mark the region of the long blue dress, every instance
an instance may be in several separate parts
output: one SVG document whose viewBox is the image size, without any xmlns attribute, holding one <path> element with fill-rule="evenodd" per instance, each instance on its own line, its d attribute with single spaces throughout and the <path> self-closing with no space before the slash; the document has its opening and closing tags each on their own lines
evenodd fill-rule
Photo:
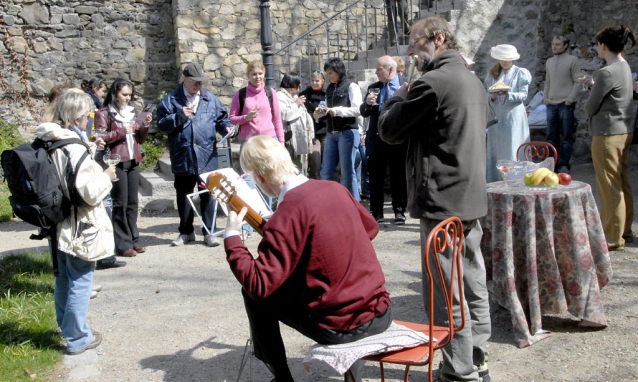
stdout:
<svg viewBox="0 0 638 382">
<path fill-rule="evenodd" d="M 494 110 L 499 122 L 489 127 L 487 134 L 487 169 L 486 174 L 487 182 L 494 182 L 502 179 L 501 175 L 495 167 L 498 159 L 511 160 L 516 160 L 516 151 L 521 144 L 529 141 L 530 137 L 529 127 L 525 107 L 523 103 L 526 99 L 528 94 L 528 86 L 531 81 L 531 74 L 527 69 L 518 67 L 513 65 L 509 70 L 502 72 L 498 79 L 494 79 L 488 72 L 483 84 L 488 88 L 497 82 L 503 82 L 512 88 L 507 95 L 497 97 L 490 103 Z M 488 91 L 488 99 L 492 99 Z"/>
</svg>

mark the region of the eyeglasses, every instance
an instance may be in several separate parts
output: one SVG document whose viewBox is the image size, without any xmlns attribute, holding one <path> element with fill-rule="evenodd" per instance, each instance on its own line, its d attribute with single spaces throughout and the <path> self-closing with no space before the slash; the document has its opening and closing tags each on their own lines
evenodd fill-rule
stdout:
<svg viewBox="0 0 638 382">
<path fill-rule="evenodd" d="M 414 48 L 417 42 L 424 38 L 431 39 L 432 39 L 436 38 L 437 34 L 435 32 L 433 35 L 429 36 L 424 35 L 410 40 L 409 47 L 410 48 Z"/>
</svg>

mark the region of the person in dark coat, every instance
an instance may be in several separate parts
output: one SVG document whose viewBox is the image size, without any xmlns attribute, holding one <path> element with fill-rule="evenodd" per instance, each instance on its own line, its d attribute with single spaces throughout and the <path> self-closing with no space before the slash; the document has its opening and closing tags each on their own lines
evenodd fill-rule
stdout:
<svg viewBox="0 0 638 382">
<path fill-rule="evenodd" d="M 178 237 L 171 243 L 176 247 L 197 239 L 193 228 L 194 214 L 186 196 L 193 192 L 195 185 L 200 191 L 206 189 L 205 183 L 198 176 L 218 168 L 218 156 L 216 144 L 216 132 L 224 135 L 231 131 L 232 127 L 227 111 L 217 97 L 202 87 L 206 79 L 202 67 L 195 62 L 187 65 L 183 71 L 183 83 L 165 97 L 158 106 L 157 115 L 159 127 L 168 137 L 172 171 L 175 176 L 174 183 L 180 220 Z M 202 219 L 208 231 L 202 228 L 205 244 L 210 247 L 219 246 L 219 241 L 210 233 L 214 232 L 214 204 L 209 193 L 202 193 L 200 197 L 200 206 Z"/>
<path fill-rule="evenodd" d="M 408 181 L 408 209 L 412 217 L 420 219 L 421 233 L 421 254 L 424 253 L 427 238 L 431 230 L 447 218 L 455 216 L 462 220 L 465 238 L 463 249 L 462 271 L 463 279 L 465 322 L 463 330 L 456 332 L 450 345 L 442 349 L 441 381 L 456 381 L 491 382 L 487 366 L 485 345 L 491 334 L 491 328 L 485 268 L 480 246 L 482 232 L 479 219 L 487 213 L 485 128 L 487 124 L 488 102 L 481 81 L 467 69 L 465 61 L 458 51 L 458 42 L 450 26 L 444 19 L 434 16 L 419 20 L 412 29 L 408 54 L 417 56 L 419 67 L 425 74 L 409 87 L 403 84 L 385 104 L 378 123 L 380 138 L 390 144 L 408 143 L 406 174 Z M 443 324 L 448 318 L 438 273 L 434 282 L 434 317 L 426 317 L 437 325 Z M 451 254 L 449 250 L 439 256 L 443 269 L 443 281 L 449 285 L 451 274 Z M 429 277 L 422 264 L 424 305 L 430 307 Z M 460 324 L 460 309 L 454 310 L 454 324 Z M 455 300 L 459 298 L 457 290 Z"/>
</svg>

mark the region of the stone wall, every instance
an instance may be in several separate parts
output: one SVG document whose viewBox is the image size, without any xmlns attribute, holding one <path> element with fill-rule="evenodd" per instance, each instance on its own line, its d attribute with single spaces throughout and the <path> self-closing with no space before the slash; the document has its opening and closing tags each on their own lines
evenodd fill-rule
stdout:
<svg viewBox="0 0 638 382">
<path fill-rule="evenodd" d="M 42 109 L 43 97 L 54 85 L 69 82 L 79 86 L 82 80 L 98 77 L 108 81 L 120 77 L 128 78 L 135 83 L 137 93 L 147 99 L 155 97 L 160 89 L 170 87 L 176 79 L 175 46 L 170 0 L 150 0 L 72 1 L 55 0 L 47 1 L 21 0 L 4 0 L 0 6 L 0 13 L 3 17 L 4 30 L 0 32 L 3 42 L 0 46 L 0 52 L 4 58 L 2 79 L 7 88 L 1 98 L 0 117 L 8 121 L 27 122 L 34 119 L 27 108 L 18 110 L 19 114 L 9 112 L 15 105 L 15 93 L 25 95 L 27 89 L 34 102 L 31 112 L 37 113 Z M 25 74 L 18 68 L 26 56 L 28 60 Z"/>
<path fill-rule="evenodd" d="M 145 100 L 154 100 L 163 91 L 171 91 L 180 81 L 179 68 L 191 62 L 201 62 L 211 82 L 206 86 L 221 98 L 224 105 L 229 105 L 233 94 L 246 83 L 245 68 L 249 61 L 261 58 L 259 0 L 225 0 L 205 2 L 198 0 L 118 0 L 96 1 L 30 0 L 5 0 L 0 5 L 0 14 L 3 18 L 4 33 L 0 28 L 0 53 L 4 61 L 0 84 L 5 92 L 0 95 L 0 119 L 21 124 L 34 124 L 44 108 L 44 97 L 54 85 L 69 82 L 79 86 L 82 80 L 97 77 L 109 81 L 119 77 L 129 78 L 135 84 L 137 93 Z M 378 12 L 377 29 L 362 30 L 365 21 L 362 0 L 347 13 L 349 20 L 343 16 L 328 24 L 330 32 L 326 37 L 324 27 L 312 33 L 309 48 L 307 40 L 274 57 L 275 67 L 280 73 L 301 68 L 306 73 L 309 67 L 306 52 L 311 51 L 311 69 L 317 69 L 330 54 L 353 60 L 358 50 L 365 50 L 372 38 L 383 30 L 382 13 Z M 285 0 L 272 2 L 270 8 L 274 51 L 352 3 L 338 0 Z M 368 0 L 368 6 L 380 9 L 383 0 Z M 27 102 L 34 106 L 24 107 Z"/>
</svg>

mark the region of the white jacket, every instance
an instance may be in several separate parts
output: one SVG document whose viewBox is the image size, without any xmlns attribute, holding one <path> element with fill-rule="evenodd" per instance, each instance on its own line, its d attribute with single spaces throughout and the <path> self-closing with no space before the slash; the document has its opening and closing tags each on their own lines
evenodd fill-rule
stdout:
<svg viewBox="0 0 638 382">
<path fill-rule="evenodd" d="M 112 224 L 102 202 L 112 188 L 111 180 L 108 174 L 104 173 L 102 167 L 93 160 L 89 154 L 79 168 L 75 185 L 79 195 L 89 206 L 72 207 L 70 216 L 57 225 L 58 249 L 70 255 L 78 257 L 88 261 L 95 261 L 110 256 L 114 254 L 114 240 Z M 52 159 L 58 171 L 65 196 L 69 198 L 69 189 L 67 183 L 67 166 L 69 159 L 74 169 L 86 149 L 82 144 L 70 144 L 64 147 L 70 153 L 69 158 L 60 148 L 52 153 Z M 45 141 L 54 141 L 71 138 L 79 138 L 75 132 L 65 129 L 54 123 L 42 123 L 36 130 L 36 136 Z M 78 233 L 78 225 L 85 229 Z"/>
<path fill-rule="evenodd" d="M 300 106 L 297 105 L 294 98 L 284 89 L 280 89 L 277 93 L 280 107 L 281 115 L 284 131 L 293 131 L 293 136 L 290 143 L 294 151 L 294 155 L 299 155 L 308 154 L 310 146 L 314 137 L 314 125 L 312 118 L 303 104 Z"/>
</svg>

